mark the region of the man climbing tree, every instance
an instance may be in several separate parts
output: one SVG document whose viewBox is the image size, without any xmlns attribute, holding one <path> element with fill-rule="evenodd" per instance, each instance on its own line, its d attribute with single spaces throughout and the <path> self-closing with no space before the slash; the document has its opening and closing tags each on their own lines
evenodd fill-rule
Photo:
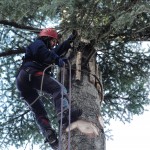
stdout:
<svg viewBox="0 0 150 150">
<path fill-rule="evenodd" d="M 59 45 L 57 45 L 58 41 L 58 35 L 55 29 L 51 28 L 46 28 L 41 31 L 38 38 L 27 47 L 26 50 L 25 57 L 23 58 L 23 62 L 17 77 L 17 86 L 21 94 L 21 95 L 28 104 L 35 116 L 36 121 L 38 125 L 46 139 L 46 143 L 48 141 L 52 148 L 56 149 L 58 146 L 58 141 L 56 132 L 52 128 L 46 112 L 44 106 L 41 101 L 37 90 L 41 90 L 48 93 L 52 95 L 54 104 L 56 110 L 58 121 L 60 124 L 61 114 L 61 105 L 63 105 L 63 120 L 62 124 L 64 128 L 68 126 L 69 116 L 69 107 L 68 100 L 67 91 L 63 85 L 62 85 L 52 77 L 50 75 L 50 70 L 51 70 L 50 66 L 54 63 L 60 67 L 64 66 L 66 60 L 60 57 L 64 52 L 68 51 L 69 48 L 71 48 L 70 44 L 75 38 L 77 34 L 77 33 L 71 35 L 66 41 Z M 82 112 L 80 109 L 75 109 L 77 110 L 72 110 L 71 115 L 71 121 L 75 121 L 81 116 Z"/>
<path fill-rule="evenodd" d="M 22 57 L 25 52 L 23 46 L 29 45 L 43 27 L 49 27 L 49 23 L 53 21 L 57 30 L 62 34 L 62 39 L 65 39 L 73 29 L 77 29 L 79 34 L 74 43 L 74 51 L 70 62 L 72 70 L 71 82 L 72 82 L 71 90 L 72 94 L 72 103 L 78 106 L 83 110 L 82 115 L 79 120 L 73 123 L 70 129 L 80 129 L 71 131 L 71 138 L 68 142 L 73 150 L 105 150 L 105 133 L 109 135 L 101 127 L 99 122 L 101 116 L 103 116 L 106 124 L 110 122 L 111 118 L 114 118 L 124 122 L 131 121 L 133 115 L 141 115 L 144 111 L 144 107 L 150 103 L 149 98 L 149 86 L 150 52 L 142 49 L 140 43 L 142 41 L 149 40 L 150 34 L 150 18 L 150 2 L 143 0 L 134 1 L 132 0 L 117 0 L 113 1 L 107 0 L 72 0 L 68 1 L 52 0 L 34 1 L 13 0 L 9 1 L 1 0 L 0 11 L 1 9 L 0 20 L 0 79 L 0 133 L 2 137 L 0 140 L 0 146 L 2 150 L 12 145 L 18 148 L 23 146 L 25 150 L 27 145 L 32 144 L 33 147 L 39 145 L 41 150 L 47 150 L 47 144 L 42 144 L 43 137 L 38 134 L 36 126 L 31 113 L 28 113 L 29 110 L 24 106 L 16 89 L 15 78 L 16 71 L 22 61 Z M 45 108 L 51 123 L 52 127 L 56 127 L 53 121 L 53 115 L 49 101 L 44 99 Z M 82 123 L 87 130 L 91 128 L 95 129 L 92 125 L 99 129 L 94 132 L 96 136 L 89 138 L 93 134 L 91 132 L 84 134 L 82 126 L 78 123 Z M 68 137 L 65 131 L 62 135 L 62 149 L 68 149 L 67 141 Z M 31 83 L 33 78 L 41 78 L 40 72 L 36 77 L 34 76 L 31 77 Z M 23 72 L 29 77 L 25 71 L 21 70 L 19 76 Z M 91 124 L 87 127 L 87 122 Z M 55 64 L 58 61 L 53 60 Z M 27 49 L 32 46 L 33 42 Z M 47 66 L 47 61 L 44 65 Z M 46 71 L 45 76 L 48 76 Z M 47 51 L 48 54 L 52 53 Z M 56 52 L 59 57 L 60 55 Z"/>
</svg>

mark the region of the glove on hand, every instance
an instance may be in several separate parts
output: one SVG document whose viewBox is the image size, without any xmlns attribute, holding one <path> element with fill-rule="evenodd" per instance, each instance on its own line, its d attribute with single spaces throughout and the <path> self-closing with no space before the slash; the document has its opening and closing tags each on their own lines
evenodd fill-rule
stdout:
<svg viewBox="0 0 150 150">
<path fill-rule="evenodd" d="M 66 58 L 62 58 L 62 60 L 66 63 L 68 63 L 68 59 Z"/>
<path fill-rule="evenodd" d="M 71 42 L 73 42 L 77 36 L 78 34 L 79 33 L 75 30 L 73 30 L 71 35 L 69 36 L 68 40 Z"/>
<path fill-rule="evenodd" d="M 61 58 L 57 58 L 55 62 L 57 66 L 58 65 L 59 67 L 63 67 L 65 64 L 65 63 Z"/>
<path fill-rule="evenodd" d="M 51 51 L 50 51 L 52 59 L 54 59 L 55 60 L 59 58 L 59 57 L 53 50 Z"/>
</svg>

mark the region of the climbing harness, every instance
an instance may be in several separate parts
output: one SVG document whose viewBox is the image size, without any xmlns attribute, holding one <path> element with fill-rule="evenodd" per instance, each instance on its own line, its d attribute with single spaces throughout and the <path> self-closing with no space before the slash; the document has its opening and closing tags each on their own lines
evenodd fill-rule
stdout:
<svg viewBox="0 0 150 150">
<path fill-rule="evenodd" d="M 63 126 L 62 128 L 63 116 L 63 111 L 64 113 L 63 106 L 63 92 L 65 72 L 65 65 L 62 69 L 61 78 L 62 83 L 61 94 L 62 94 L 61 101 L 61 117 L 60 122 L 59 141 L 59 150 L 61 150 L 62 144 L 62 132 Z M 69 72 L 69 94 L 68 98 L 69 108 L 68 106 L 69 111 L 68 122 L 69 120 L 68 124 L 69 128 L 68 137 L 68 150 L 70 150 L 70 131 L 71 115 L 71 65 L 69 61 L 68 60 Z M 43 85 L 44 77 L 46 70 L 52 67 L 53 66 L 55 65 L 48 65 L 50 66 L 46 67 L 42 73 L 37 73 L 41 75 L 42 75 L 41 83 L 40 92 L 39 90 L 40 94 L 30 105 L 30 108 L 42 95 L 43 97 Z"/>
<path fill-rule="evenodd" d="M 39 96 L 28 106 L 31 107 L 42 95 L 43 97 L 43 88 L 42 90 L 43 86 L 43 83 L 44 79 L 45 71 L 53 66 L 54 65 L 50 65 L 44 69 L 42 76 L 41 85 L 39 93 L 40 92 Z"/>
</svg>

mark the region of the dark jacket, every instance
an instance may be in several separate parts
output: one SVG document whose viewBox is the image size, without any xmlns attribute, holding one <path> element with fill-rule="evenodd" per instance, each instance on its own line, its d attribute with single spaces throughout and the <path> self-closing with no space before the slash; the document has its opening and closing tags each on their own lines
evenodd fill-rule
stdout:
<svg viewBox="0 0 150 150">
<path fill-rule="evenodd" d="M 53 63 L 55 63 L 56 59 L 60 58 L 59 57 L 59 56 L 68 51 L 69 48 L 71 48 L 70 43 L 68 40 L 65 41 L 61 44 L 57 46 L 51 50 L 48 49 L 45 44 L 41 39 L 36 39 L 36 40 L 27 47 L 26 46 L 26 51 L 23 63 L 22 67 L 23 66 L 24 68 L 29 67 L 31 67 L 42 71 L 49 65 Z"/>
</svg>

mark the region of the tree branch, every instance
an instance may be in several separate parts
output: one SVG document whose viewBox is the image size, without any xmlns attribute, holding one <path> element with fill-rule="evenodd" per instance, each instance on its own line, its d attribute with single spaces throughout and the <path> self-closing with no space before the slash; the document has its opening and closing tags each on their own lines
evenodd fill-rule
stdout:
<svg viewBox="0 0 150 150">
<path fill-rule="evenodd" d="M 19 24 L 15 22 L 6 20 L 0 20 L 0 24 L 5 25 L 6 25 L 20 29 L 29 30 L 36 33 L 40 33 L 38 32 L 42 29 L 31 27 L 32 26 L 28 26 L 21 24 Z"/>
<path fill-rule="evenodd" d="M 0 57 L 3 57 L 13 55 L 24 53 L 25 53 L 25 49 L 19 49 L 15 50 L 9 50 L 5 52 L 0 53 Z"/>
</svg>

